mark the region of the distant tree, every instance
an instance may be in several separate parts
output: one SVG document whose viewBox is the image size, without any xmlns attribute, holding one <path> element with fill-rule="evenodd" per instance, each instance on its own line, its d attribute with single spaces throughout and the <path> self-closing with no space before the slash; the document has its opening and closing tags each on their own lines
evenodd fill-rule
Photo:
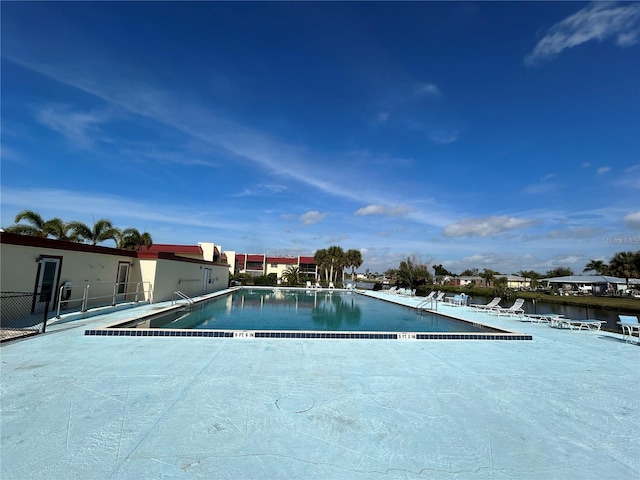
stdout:
<svg viewBox="0 0 640 480">
<path fill-rule="evenodd" d="M 294 265 L 289 265 L 284 271 L 282 277 L 288 285 L 296 285 L 300 283 L 300 271 L 298 266 Z"/>
<path fill-rule="evenodd" d="M 485 281 L 485 285 L 489 287 L 492 283 L 495 277 L 495 275 L 499 274 L 499 273 L 490 269 L 485 268 L 482 273 L 481 272 L 479 276 L 483 278 Z"/>
<path fill-rule="evenodd" d="M 548 278 L 567 276 L 571 276 L 575 274 L 574 273 L 572 269 L 568 267 L 557 267 L 557 268 L 547 271 L 546 276 Z"/>
<path fill-rule="evenodd" d="M 445 276 L 453 276 L 454 274 L 449 271 L 440 264 L 441 265 L 435 265 L 433 266 L 434 272 L 436 277 Z"/>
<path fill-rule="evenodd" d="M 53 226 L 43 219 L 39 213 L 32 210 L 24 210 L 17 214 L 14 220 L 15 224 L 5 229 L 7 232 L 43 238 L 47 238 L 51 232 Z M 27 223 L 19 223 L 23 221 Z"/>
<path fill-rule="evenodd" d="M 314 261 L 317 265 L 319 272 L 324 271 L 325 275 L 325 280 L 328 284 L 329 280 L 329 271 L 327 267 L 329 260 L 328 253 L 326 249 L 318 249 L 314 254 Z"/>
<path fill-rule="evenodd" d="M 147 232 L 140 233 L 136 228 L 128 228 L 123 230 L 122 230 L 118 236 L 118 248 L 129 250 L 140 250 L 143 246 L 150 247 L 153 243 L 151 235 Z"/>
<path fill-rule="evenodd" d="M 627 289 L 629 286 L 629 278 L 636 278 L 640 277 L 640 251 L 636 252 L 632 252 L 617 252 L 610 261 L 610 265 L 609 270 L 611 274 L 626 279 Z"/>
<path fill-rule="evenodd" d="M 608 272 L 608 266 L 604 261 L 600 260 L 596 260 L 592 259 L 585 266 L 582 272 L 594 271 L 599 275 L 606 275 Z"/>
<path fill-rule="evenodd" d="M 330 281 L 334 281 L 338 279 L 334 278 L 334 271 L 336 277 L 338 273 L 344 270 L 345 260 L 345 254 L 342 248 L 338 246 L 330 246 L 327 250 L 328 263 L 330 271 L 329 275 Z"/>
<path fill-rule="evenodd" d="M 121 234 L 120 230 L 114 227 L 109 219 L 103 218 L 94 223 L 92 228 L 79 221 L 70 222 L 69 226 L 77 237 L 90 243 L 93 245 L 109 240 L 114 240 L 117 246 Z"/>
<path fill-rule="evenodd" d="M 363 262 L 362 255 L 360 250 L 352 249 L 348 249 L 345 254 L 346 260 L 346 267 L 352 269 L 351 276 L 351 281 L 354 282 L 355 280 L 355 270 L 361 266 Z"/>
<path fill-rule="evenodd" d="M 397 271 L 398 280 L 403 284 L 413 289 L 420 285 L 423 285 L 427 283 L 431 283 L 432 277 L 429 271 L 429 266 L 423 263 L 414 256 L 410 256 L 405 260 L 401 261 Z"/>
<path fill-rule="evenodd" d="M 479 276 L 480 273 L 478 268 L 475 268 L 471 269 L 467 269 L 463 271 L 460 275 L 463 276 Z"/>
<path fill-rule="evenodd" d="M 56 217 L 47 221 L 46 224 L 50 235 L 57 240 L 61 240 L 76 241 L 78 240 L 68 223 L 66 223 L 61 219 Z"/>
<path fill-rule="evenodd" d="M 539 284 L 539 279 L 543 277 L 540 273 L 533 271 L 526 271 L 522 270 L 518 272 L 518 275 L 530 281 L 530 286 L 533 287 L 537 287 Z"/>
</svg>

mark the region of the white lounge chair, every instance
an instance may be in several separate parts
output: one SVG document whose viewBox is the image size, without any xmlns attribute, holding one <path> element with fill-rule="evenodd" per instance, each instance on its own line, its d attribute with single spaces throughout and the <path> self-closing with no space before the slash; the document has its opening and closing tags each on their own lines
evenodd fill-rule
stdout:
<svg viewBox="0 0 640 480">
<path fill-rule="evenodd" d="M 501 316 L 516 316 L 520 317 L 524 316 L 525 311 L 521 308 L 524 304 L 525 300 L 521 298 L 515 300 L 513 305 L 509 307 L 495 307 L 488 312 Z"/>
<path fill-rule="evenodd" d="M 549 324 L 555 320 L 564 318 L 564 315 L 560 314 L 525 314 L 522 320 L 525 321 L 529 321 L 533 323 L 545 323 Z"/>
<path fill-rule="evenodd" d="M 584 328 L 590 331 L 600 331 L 602 323 L 603 325 L 607 321 L 596 320 L 590 319 L 580 320 L 564 318 L 558 318 L 549 323 L 550 326 L 555 326 L 561 328 L 569 328 L 572 330 L 578 331 Z"/>
<path fill-rule="evenodd" d="M 333 283 L 334 282 L 329 282 L 328 288 L 331 289 L 335 289 L 335 287 Z"/>
<path fill-rule="evenodd" d="M 309 289 L 311 288 L 311 281 L 306 281 L 306 288 Z"/>
<path fill-rule="evenodd" d="M 495 297 L 492 301 L 487 304 L 470 304 L 469 307 L 484 311 L 493 309 L 494 308 L 498 307 L 501 300 L 501 297 Z"/>
<path fill-rule="evenodd" d="M 617 323 L 621 326 L 623 334 L 623 340 L 627 341 L 632 342 L 634 338 L 634 332 L 639 334 L 637 342 L 640 345 L 640 322 L 637 316 L 625 315 L 618 315 L 619 319 Z"/>
<path fill-rule="evenodd" d="M 389 290 L 388 289 L 386 293 L 391 294 L 395 294 L 397 289 L 399 288 L 397 286 L 393 286 L 395 287 L 391 287 Z"/>
</svg>

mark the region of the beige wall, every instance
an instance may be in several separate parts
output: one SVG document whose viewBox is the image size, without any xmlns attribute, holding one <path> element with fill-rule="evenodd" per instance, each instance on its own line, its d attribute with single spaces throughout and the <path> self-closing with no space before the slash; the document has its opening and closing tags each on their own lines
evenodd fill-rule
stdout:
<svg viewBox="0 0 640 480">
<path fill-rule="evenodd" d="M 282 276 L 285 270 L 290 266 L 298 266 L 294 264 L 275 264 L 267 263 L 266 266 L 266 275 L 268 275 L 272 273 L 276 273 L 278 279 L 282 279 Z M 274 266 L 271 265 L 276 265 Z"/>
<path fill-rule="evenodd" d="M 150 259 L 142 259 L 117 249 L 81 246 L 64 242 L 26 239 L 22 245 L 8 237 L 0 246 L 0 289 L 4 292 L 34 292 L 36 285 L 39 265 L 37 260 L 42 257 L 57 257 L 61 258 L 59 281 L 56 287 L 56 295 L 64 282 L 72 282 L 71 296 L 67 305 L 69 309 L 80 308 L 85 288 L 89 285 L 89 297 L 88 308 L 111 304 L 118 273 L 118 267 L 121 262 L 129 265 L 129 275 L 125 298 L 120 295 L 117 302 L 135 300 L 136 283 L 141 283 L 139 301 L 148 301 L 153 303 L 171 300 L 174 291 L 179 290 L 191 297 L 228 288 L 229 270 L 227 264 L 215 264 L 199 260 L 154 258 Z M 210 270 L 210 282 L 205 283 L 206 269 Z"/>
<path fill-rule="evenodd" d="M 56 295 L 60 286 L 66 282 L 71 282 L 73 286 L 69 304 L 69 308 L 78 307 L 86 286 L 89 285 L 89 306 L 110 304 L 117 278 L 118 266 L 120 262 L 134 264 L 129 270 L 127 290 L 132 301 L 135 288 L 131 283 L 141 281 L 140 268 L 136 268 L 136 259 L 128 256 L 113 255 L 49 248 L 16 245 L 3 243 L 0 248 L 0 290 L 5 291 L 35 292 L 39 264 L 36 260 L 41 257 L 61 257 L 59 281 L 56 290 Z"/>
<path fill-rule="evenodd" d="M 174 292 L 179 291 L 191 297 L 205 294 L 227 288 L 228 284 L 228 266 L 218 264 L 205 264 L 175 261 L 177 260 L 157 259 L 156 263 L 155 274 L 152 281 L 154 286 L 153 303 L 171 300 Z M 211 269 L 211 283 L 204 284 L 205 274 L 205 269 Z"/>
</svg>

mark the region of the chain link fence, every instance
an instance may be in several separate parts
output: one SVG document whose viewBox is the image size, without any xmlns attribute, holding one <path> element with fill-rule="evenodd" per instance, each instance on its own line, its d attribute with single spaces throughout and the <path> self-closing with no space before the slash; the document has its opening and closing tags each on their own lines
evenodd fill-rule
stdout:
<svg viewBox="0 0 640 480">
<path fill-rule="evenodd" d="M 0 292 L 0 342 L 45 332 L 50 300 L 50 293 L 9 292 Z"/>
</svg>

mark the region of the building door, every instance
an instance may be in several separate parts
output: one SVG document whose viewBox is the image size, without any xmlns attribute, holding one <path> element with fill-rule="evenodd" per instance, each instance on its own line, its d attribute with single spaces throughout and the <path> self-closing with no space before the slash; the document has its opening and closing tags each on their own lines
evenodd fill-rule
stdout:
<svg viewBox="0 0 640 480">
<path fill-rule="evenodd" d="M 206 292 L 210 287 L 212 283 L 212 269 L 208 268 L 204 268 L 203 273 L 203 291 Z"/>
<path fill-rule="evenodd" d="M 34 312 L 43 310 L 48 303 L 48 311 L 53 310 L 57 294 L 62 257 L 41 257 L 38 268 L 35 300 L 32 308 Z"/>
<path fill-rule="evenodd" d="M 126 300 L 127 286 L 130 264 L 127 262 L 120 262 L 118 265 L 117 282 L 116 297 L 116 301 L 122 301 Z"/>
</svg>

